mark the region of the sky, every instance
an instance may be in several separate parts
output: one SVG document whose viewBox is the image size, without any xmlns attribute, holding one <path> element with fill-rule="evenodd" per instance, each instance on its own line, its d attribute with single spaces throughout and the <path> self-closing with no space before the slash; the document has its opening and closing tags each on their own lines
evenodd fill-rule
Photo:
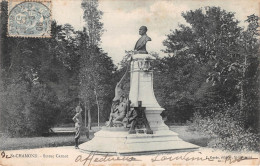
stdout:
<svg viewBox="0 0 260 166">
<path fill-rule="evenodd" d="M 185 20 L 181 15 L 182 12 L 203 8 L 207 6 L 217 6 L 229 12 L 235 12 L 235 18 L 241 22 L 240 26 L 245 27 L 246 25 L 244 22 L 250 14 L 259 15 L 260 0 L 141 0 L 99 0 L 99 10 L 104 12 L 101 21 L 104 25 L 104 32 L 101 39 L 102 41 L 101 46 L 104 51 L 108 53 L 108 54 L 116 65 L 122 60 L 125 54 L 125 50 L 133 50 L 135 44 L 139 37 L 138 30 L 140 26 L 144 25 L 148 27 L 147 35 L 153 39 L 147 43 L 147 51 L 149 52 L 153 51 L 159 53 L 160 57 L 168 55 L 162 52 L 165 48 L 162 43 L 166 39 L 166 35 L 169 34 L 171 29 L 173 30 L 177 28 L 179 24 L 185 24 Z M 52 6 L 52 17 L 60 24 L 70 23 L 76 30 L 81 30 L 84 25 L 83 15 L 83 11 L 81 8 L 81 0 L 54 0 Z"/>
</svg>

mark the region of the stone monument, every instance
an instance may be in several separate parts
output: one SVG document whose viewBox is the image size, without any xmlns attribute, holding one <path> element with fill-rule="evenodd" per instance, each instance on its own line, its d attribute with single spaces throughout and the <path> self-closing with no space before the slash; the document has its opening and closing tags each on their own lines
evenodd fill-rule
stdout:
<svg viewBox="0 0 260 166">
<path fill-rule="evenodd" d="M 138 30 L 141 37 L 136 43 L 134 50 L 134 54 L 131 56 L 130 69 L 130 87 L 129 98 L 122 95 L 115 94 L 118 99 L 113 101 L 109 121 L 107 126 L 102 127 L 102 130 L 97 132 L 92 140 L 82 144 L 78 147 L 83 151 L 101 153 L 119 154 L 124 155 L 130 154 L 149 153 L 167 152 L 184 151 L 195 150 L 199 148 L 199 146 L 181 140 L 178 136 L 178 134 L 170 130 L 168 126 L 165 124 L 160 115 L 164 109 L 159 105 L 155 97 L 153 87 L 153 71 L 151 68 L 151 61 L 155 60 L 154 56 L 149 55 L 146 49 L 146 43 L 152 39 L 146 35 L 147 27 L 143 26 Z M 123 119 L 121 115 L 125 116 Z"/>
</svg>

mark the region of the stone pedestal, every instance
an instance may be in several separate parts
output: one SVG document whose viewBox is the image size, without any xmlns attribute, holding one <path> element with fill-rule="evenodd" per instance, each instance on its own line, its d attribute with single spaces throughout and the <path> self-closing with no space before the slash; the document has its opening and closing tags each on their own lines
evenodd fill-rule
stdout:
<svg viewBox="0 0 260 166">
<path fill-rule="evenodd" d="M 148 54 L 135 54 L 137 55 L 133 55 L 131 65 L 130 78 L 131 76 L 130 83 L 130 89 L 129 98 L 136 108 L 138 105 L 138 101 L 142 101 L 142 107 L 146 107 L 145 111 L 148 122 L 149 121 L 151 129 L 154 131 L 161 130 L 169 130 L 168 126 L 165 125 L 160 115 L 164 109 L 159 105 L 155 97 L 153 87 L 153 71 L 149 68 L 151 68 L 151 64 L 150 64 L 155 58 Z"/>
<path fill-rule="evenodd" d="M 164 123 L 160 114 L 164 110 L 158 103 L 155 97 L 153 87 L 153 73 L 150 62 L 155 59 L 155 58 L 148 54 L 137 54 L 132 56 L 131 69 L 130 71 L 131 77 L 129 98 L 133 104 L 133 108 L 138 106 L 138 101 L 142 101 L 142 107 L 145 107 L 145 113 L 148 121 L 152 130 L 153 130 L 153 134 L 138 133 L 134 134 L 129 134 L 127 128 L 115 127 L 103 127 L 101 131 L 97 132 L 92 140 L 82 144 L 79 146 L 81 150 L 91 152 L 103 153 L 126 154 L 150 153 L 167 152 L 194 150 L 198 149 L 199 147 L 195 145 L 185 142 L 179 138 L 177 133 L 171 131 Z"/>
</svg>

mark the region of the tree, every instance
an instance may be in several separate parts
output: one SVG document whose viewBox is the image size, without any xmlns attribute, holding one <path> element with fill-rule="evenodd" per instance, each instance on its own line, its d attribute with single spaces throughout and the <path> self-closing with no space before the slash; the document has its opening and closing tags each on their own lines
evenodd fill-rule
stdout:
<svg viewBox="0 0 260 166">
<path fill-rule="evenodd" d="M 222 85 L 217 83 L 223 77 L 219 77 L 219 73 L 228 65 L 232 63 L 237 58 L 234 56 L 238 51 L 239 45 L 238 41 L 242 29 L 238 25 L 238 21 L 234 17 L 234 13 L 228 12 L 217 7 L 207 7 L 204 9 L 198 9 L 194 11 L 190 11 L 181 14 L 189 25 L 180 25 L 180 29 L 176 29 L 169 34 L 164 42 L 166 48 L 165 52 L 172 54 L 175 58 L 176 64 L 185 57 L 189 63 L 193 63 L 190 69 L 196 66 L 201 69 L 199 75 L 203 77 L 202 79 L 207 79 L 213 83 L 214 87 L 207 86 L 201 81 L 197 86 L 197 91 L 200 86 L 208 87 L 208 90 L 204 91 L 207 96 L 212 98 L 212 101 L 217 102 L 225 102 L 233 104 L 237 101 L 237 93 L 233 86 Z M 195 107 L 203 107 L 203 101 L 197 102 L 202 104 Z M 179 71 L 185 70 L 185 67 L 178 67 Z M 189 82 L 197 81 L 192 79 Z M 191 70 L 187 70 L 191 75 Z M 210 91 L 215 92 L 209 94 Z M 193 76 L 196 73 L 192 73 Z M 214 77 L 210 76 L 214 75 Z"/>
<path fill-rule="evenodd" d="M 256 104 L 259 100 L 256 94 L 258 91 L 257 79 L 259 71 L 258 66 L 259 62 L 257 58 L 259 54 L 258 50 L 259 44 L 257 37 L 258 17 L 252 15 L 248 17 L 249 25 L 247 31 L 238 26 L 238 22 L 234 17 L 234 13 L 228 12 L 217 7 L 207 7 L 204 9 L 198 9 L 194 11 L 189 11 L 181 14 L 189 25 L 180 25 L 179 29 L 172 31 L 164 42 L 166 48 L 165 52 L 174 55 L 167 59 L 165 64 L 173 63 L 166 69 L 175 68 L 171 73 L 178 77 L 178 71 L 182 72 L 180 78 L 185 78 L 184 72 L 195 76 L 188 77 L 187 82 L 194 82 L 195 84 L 191 83 L 186 84 L 180 80 L 173 82 L 175 90 L 174 97 L 178 96 L 178 90 L 183 94 L 189 94 L 193 100 L 190 100 L 191 109 L 194 108 L 196 113 L 193 121 L 197 129 L 201 129 L 206 133 L 213 133 L 214 139 L 209 145 L 213 147 L 222 146 L 219 148 L 224 148 L 232 150 L 241 150 L 241 143 L 230 144 L 230 142 L 236 142 L 235 139 L 243 139 L 243 145 L 242 149 L 255 149 L 254 146 L 258 138 L 254 133 L 257 132 L 257 126 L 258 118 L 256 118 L 258 110 L 258 104 Z M 233 128 L 233 134 L 227 134 L 229 126 L 240 126 L 237 128 Z M 194 78 L 200 78 L 197 85 Z M 190 84 L 193 89 L 187 89 Z M 176 86 L 181 81 L 180 87 Z M 250 145 L 244 142 L 251 142 Z M 186 63 L 181 63 L 184 59 Z M 163 73 L 168 73 L 163 69 Z M 241 132 L 241 136 L 236 135 Z M 184 105 L 189 105 L 189 102 Z"/>
<path fill-rule="evenodd" d="M 103 25 L 100 21 L 102 14 L 102 12 L 98 10 L 98 0 L 83 0 L 81 5 L 84 12 L 84 19 L 86 23 L 83 32 L 79 33 L 78 39 L 79 43 L 80 61 L 80 73 L 79 77 L 80 83 L 80 98 L 82 98 L 88 111 L 88 124 L 89 130 L 91 127 L 91 114 L 96 112 L 90 112 L 93 110 L 104 111 L 105 115 L 107 115 L 106 111 L 101 109 L 108 108 L 104 106 L 110 104 L 109 97 L 111 98 L 111 81 L 109 81 L 115 68 L 110 57 L 99 48 L 100 38 L 103 31 Z"/>
<path fill-rule="evenodd" d="M 96 45 L 98 46 L 101 40 L 101 36 L 103 32 L 103 23 L 100 22 L 101 17 L 103 13 L 102 12 L 98 10 L 98 0 L 82 0 L 81 6 L 84 12 L 84 13 L 83 17 L 86 23 L 86 26 L 85 26 L 87 33 L 89 37 L 89 45 Z"/>
<path fill-rule="evenodd" d="M 259 122 L 257 117 L 259 111 L 258 109 L 258 100 L 259 96 L 258 89 L 257 80 L 259 69 L 258 71 L 259 59 L 258 61 L 259 53 L 259 43 L 258 38 L 259 34 L 257 29 L 259 28 L 258 20 L 259 22 L 259 17 L 254 15 L 250 15 L 247 20 L 246 20 L 249 24 L 246 30 L 241 33 L 240 37 L 238 42 L 240 46 L 240 48 L 238 52 L 236 61 L 226 66 L 228 72 L 228 77 L 221 73 L 220 76 L 225 78 L 226 82 L 235 77 L 234 85 L 237 90 L 239 90 L 238 95 L 239 104 L 240 108 L 240 114 L 245 117 L 245 123 L 248 127 L 251 126 L 256 129 Z"/>
<path fill-rule="evenodd" d="M 195 62 L 194 58 L 182 56 L 170 56 L 159 59 L 154 63 L 154 89 L 156 97 L 161 106 L 165 108 L 167 117 L 170 122 L 179 122 L 184 123 L 189 120 L 193 113 L 195 109 L 196 94 L 198 90 L 202 85 L 205 78 L 206 72 L 205 68 L 200 68 L 198 64 Z"/>
</svg>

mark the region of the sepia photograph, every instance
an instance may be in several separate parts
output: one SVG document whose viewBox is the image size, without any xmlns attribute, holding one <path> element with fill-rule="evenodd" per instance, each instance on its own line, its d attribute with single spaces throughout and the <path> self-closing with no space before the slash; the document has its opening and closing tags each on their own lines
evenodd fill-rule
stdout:
<svg viewBox="0 0 260 166">
<path fill-rule="evenodd" d="M 259 25 L 260 7 L 260 0 L 0 0 L 0 166 L 119 166 L 225 165 L 241 165 L 256 166 L 260 165 L 260 39 Z"/>
</svg>

